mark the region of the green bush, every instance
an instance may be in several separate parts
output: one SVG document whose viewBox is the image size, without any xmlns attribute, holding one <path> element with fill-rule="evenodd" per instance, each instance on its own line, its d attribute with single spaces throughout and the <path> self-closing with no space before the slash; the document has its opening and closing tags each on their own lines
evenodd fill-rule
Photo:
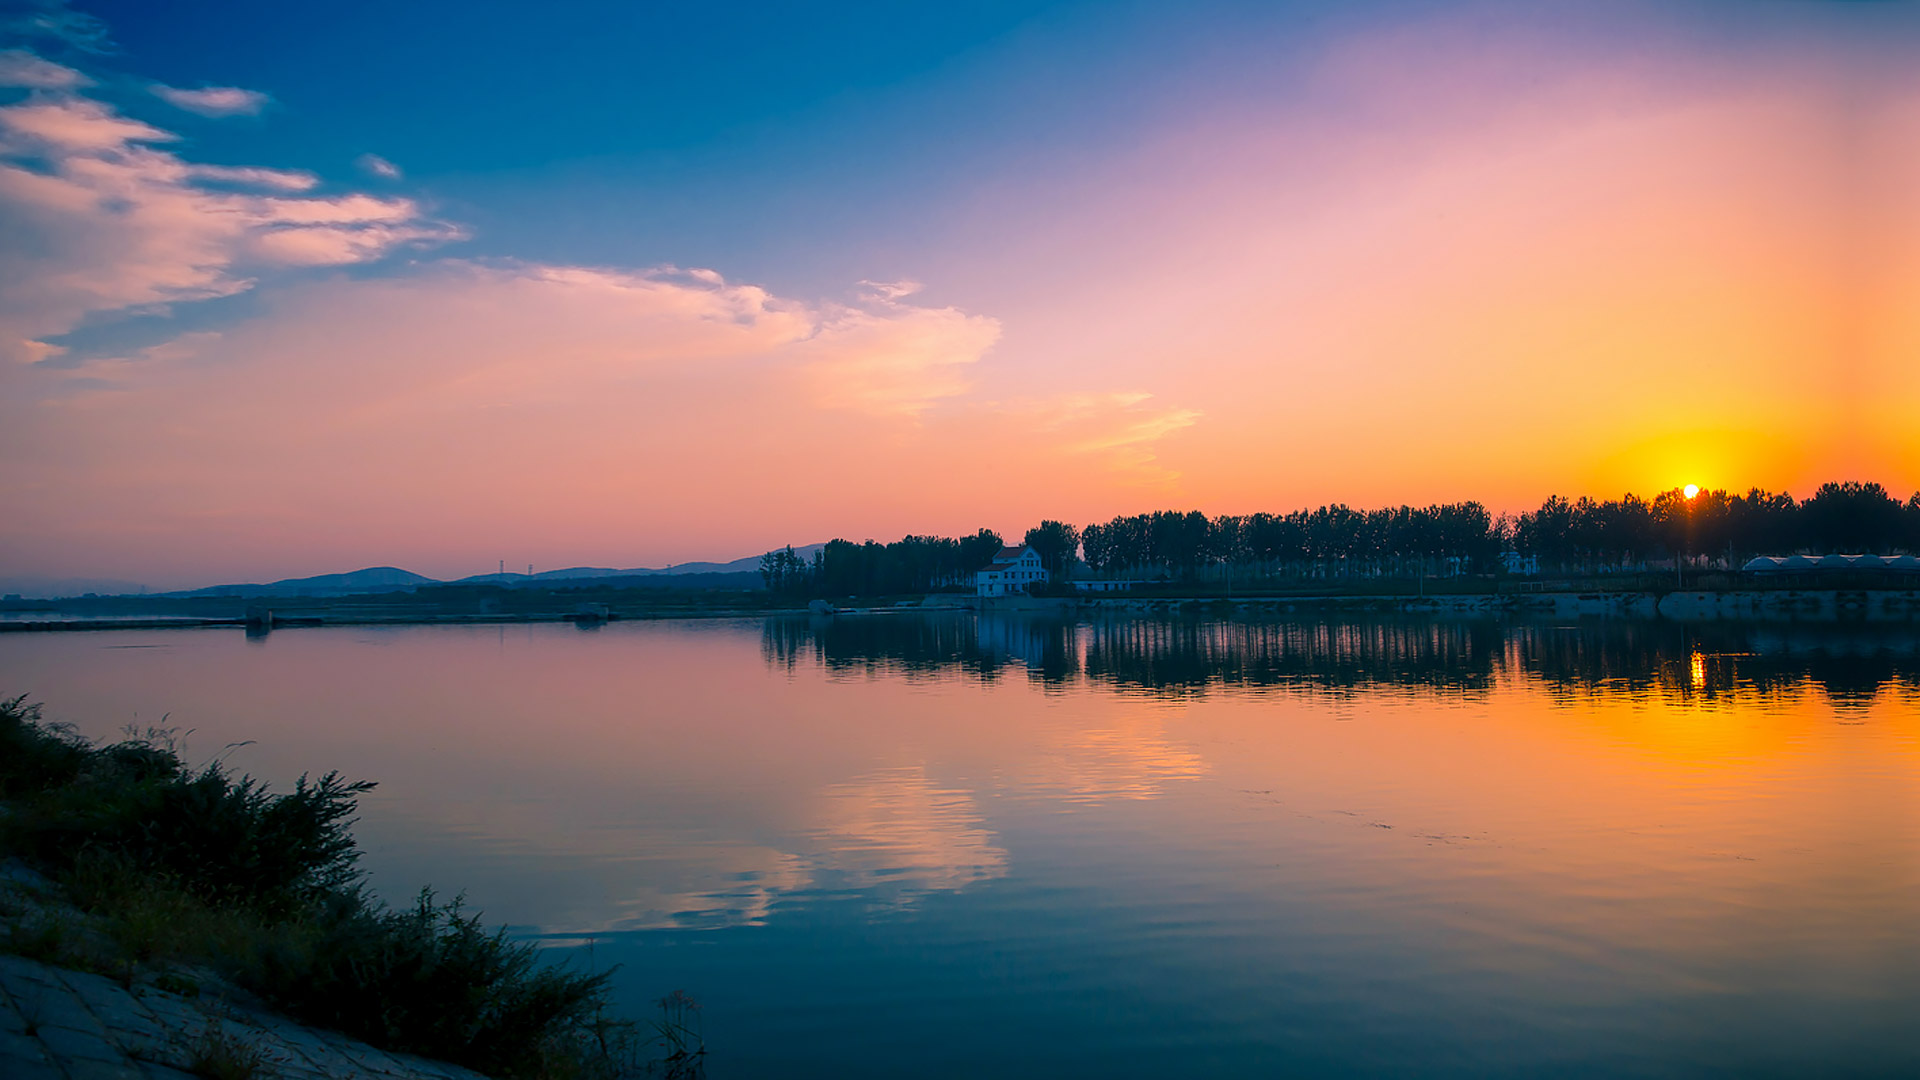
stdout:
<svg viewBox="0 0 1920 1080">
<path fill-rule="evenodd" d="M 603 1006 L 608 974 L 588 975 L 541 965 L 534 945 L 510 942 L 505 930 L 487 931 L 476 914 L 466 914 L 460 897 L 442 905 L 426 890 L 409 910 L 393 911 L 362 903 L 356 894 L 341 894 L 297 934 L 280 938 L 279 947 L 261 951 L 255 968 L 241 974 L 242 983 L 292 1014 L 373 1042 L 475 1067 L 519 1075 L 536 1073 L 555 1042 L 591 1023 Z"/>
<path fill-rule="evenodd" d="M 374 786 L 368 782 L 348 782 L 331 772 L 316 783 L 302 776 L 291 794 L 274 795 L 250 777 L 232 777 L 217 761 L 196 772 L 187 769 L 172 748 L 150 736 L 96 749 L 63 734 L 43 731 L 30 711 L 12 733 L 32 765 L 8 770 L 14 809 L 5 822 L 8 845 L 56 870 L 71 870 L 80 857 L 105 854 L 125 860 L 140 872 L 162 877 L 206 901 L 284 913 L 324 893 L 352 885 L 358 852 L 349 828 L 357 797 Z M 7 717 L 20 718 L 23 711 L 10 701 Z"/>
<path fill-rule="evenodd" d="M 541 964 L 535 946 L 511 942 L 504 929 L 488 932 L 459 899 L 441 904 L 427 891 L 407 910 L 393 911 L 368 898 L 359 886 L 358 851 L 350 830 L 358 796 L 374 786 L 328 774 L 315 783 L 303 776 L 290 794 L 276 795 L 248 776 L 235 777 L 217 762 L 192 770 L 181 759 L 166 732 L 154 731 L 100 748 L 42 718 L 39 707 L 18 698 L 0 702 L 0 853 L 22 854 L 63 883 L 76 904 L 98 918 L 127 965 L 179 960 L 207 963 L 302 1021 L 328 1026 L 390 1049 L 436 1057 L 504 1076 L 606 1077 L 621 1071 L 606 1051 L 611 1025 L 602 1019 L 609 975 L 573 972 Z M 1 945 L 50 955 L 63 949 L 64 925 L 43 926 L 19 926 Z"/>
<path fill-rule="evenodd" d="M 27 704 L 25 695 L 0 702 L 0 799 L 12 799 L 72 782 L 86 765 L 93 752 L 85 742 L 69 730 L 43 723 L 39 704 Z"/>
<path fill-rule="evenodd" d="M 103 839 L 129 854 L 137 863 L 169 876 L 208 901 L 272 910 L 285 909 L 353 884 L 358 851 L 349 828 L 358 795 L 375 786 L 369 782 L 345 782 L 332 772 L 313 784 L 303 775 L 290 795 L 274 796 L 250 778 L 232 779 L 216 762 L 194 776 L 180 775 L 158 785 L 141 821 L 124 823 L 119 835 Z"/>
</svg>

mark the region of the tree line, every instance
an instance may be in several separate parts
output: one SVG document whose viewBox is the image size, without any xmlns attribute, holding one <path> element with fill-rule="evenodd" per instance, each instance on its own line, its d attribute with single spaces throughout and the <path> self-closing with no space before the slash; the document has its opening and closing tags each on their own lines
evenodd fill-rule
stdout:
<svg viewBox="0 0 1920 1080">
<path fill-rule="evenodd" d="M 1669 558 L 1676 552 L 1722 560 L 1735 565 L 1756 554 L 1920 552 L 1920 492 L 1902 502 L 1877 483 L 1829 482 L 1805 500 L 1755 487 L 1744 494 L 1705 489 L 1689 500 L 1680 490 L 1663 492 L 1649 502 L 1632 495 L 1615 500 L 1549 498 L 1538 510 L 1519 515 L 1510 528 L 1512 549 L 1539 557 L 1544 568 L 1585 571 L 1635 565 L 1651 558 Z"/>
<path fill-rule="evenodd" d="M 1194 581 L 1240 574 L 1305 578 L 1491 574 L 1508 552 L 1537 559 L 1543 571 L 1588 573 L 1630 569 L 1678 555 L 1736 566 L 1754 554 L 1920 551 L 1920 492 L 1902 502 L 1877 483 L 1825 483 L 1804 501 L 1783 492 L 1705 490 L 1690 499 L 1678 488 L 1646 500 L 1632 494 L 1609 500 L 1549 498 L 1537 509 L 1516 515 L 1493 515 L 1478 501 L 1359 510 L 1339 503 L 1285 513 L 1208 516 L 1198 511 L 1156 510 L 1078 527 L 1055 520 L 1042 521 L 1022 536 L 1056 578 L 1084 569 L 1102 577 Z M 968 537 L 908 536 L 889 544 L 835 539 L 806 560 L 788 548 L 765 555 L 760 570 L 768 589 L 787 595 L 880 595 L 965 587 L 1004 545 L 1000 534 L 985 528 Z"/>
<path fill-rule="evenodd" d="M 877 595 L 932 591 L 951 586 L 971 585 L 973 574 L 989 563 L 1005 544 L 999 533 L 983 528 L 973 535 L 959 538 L 911 535 L 885 545 L 869 539 L 861 543 L 836 538 L 814 552 L 810 560 L 799 556 L 790 546 L 762 557 L 760 571 L 767 588 L 782 595 Z"/>
<path fill-rule="evenodd" d="M 1416 566 L 1445 562 L 1490 567 L 1503 547 L 1498 523 L 1480 503 L 1468 502 L 1424 507 L 1403 506 L 1362 511 L 1338 504 L 1283 514 L 1220 515 L 1210 519 L 1201 513 L 1168 511 L 1116 517 L 1104 525 L 1090 525 L 1080 531 L 1086 564 L 1108 576 L 1193 578 L 1234 567 L 1305 576 L 1397 575 Z"/>
</svg>

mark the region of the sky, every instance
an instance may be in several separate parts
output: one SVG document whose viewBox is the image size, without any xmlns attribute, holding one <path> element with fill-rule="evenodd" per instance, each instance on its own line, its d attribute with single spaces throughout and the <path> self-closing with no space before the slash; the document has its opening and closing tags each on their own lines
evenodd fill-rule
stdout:
<svg viewBox="0 0 1920 1080">
<path fill-rule="evenodd" d="M 297 5 L 0 1 L 0 572 L 12 578 L 95 576 L 170 588 L 394 565 L 442 578 L 509 567 L 643 566 L 748 555 L 782 544 L 1079 523 L 1164 507 L 1230 513 L 1478 499 L 1497 512 L 1527 509 L 1549 495 L 1651 493 L 1684 484 L 1808 492 L 1831 478 L 1920 488 L 1919 4 L 1857 2 L 1309 3 L 515 4 L 484 1 Z"/>
</svg>

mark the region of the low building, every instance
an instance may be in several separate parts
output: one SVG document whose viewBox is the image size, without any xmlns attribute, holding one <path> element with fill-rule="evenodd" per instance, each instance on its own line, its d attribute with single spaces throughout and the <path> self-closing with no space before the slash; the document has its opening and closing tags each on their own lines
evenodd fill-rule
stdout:
<svg viewBox="0 0 1920 1080">
<path fill-rule="evenodd" d="M 1081 579 L 1070 582 L 1075 592 L 1090 593 L 1123 592 L 1130 591 L 1141 582 L 1130 580 L 1104 579 Z"/>
<path fill-rule="evenodd" d="M 975 574 L 976 595 L 980 597 L 996 597 L 1025 595 L 1029 584 L 1045 584 L 1050 578 L 1037 552 L 1027 545 L 1002 549 L 987 567 Z"/>
<path fill-rule="evenodd" d="M 1884 570 L 1912 572 L 1920 571 L 1920 557 L 1910 554 L 1883 557 L 1872 553 L 1858 554 L 1836 554 L 1815 556 L 1802 555 L 1780 556 L 1756 556 L 1740 567 L 1743 571 L 1761 573 L 1819 571 L 1825 572 L 1851 570 L 1857 571 Z"/>
</svg>

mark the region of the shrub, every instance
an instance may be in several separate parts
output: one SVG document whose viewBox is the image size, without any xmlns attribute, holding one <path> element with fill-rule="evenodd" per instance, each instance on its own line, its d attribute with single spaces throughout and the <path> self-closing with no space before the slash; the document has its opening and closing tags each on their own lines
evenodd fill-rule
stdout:
<svg viewBox="0 0 1920 1080">
<path fill-rule="evenodd" d="M 27 704 L 24 696 L 0 701 L 0 798 L 13 798 L 72 782 L 85 766 L 92 752 L 86 743 L 68 729 L 43 723 L 39 704 Z"/>
<path fill-rule="evenodd" d="M 357 797 L 374 786 L 371 782 L 345 782 L 332 772 L 314 784 L 302 775 L 291 794 L 274 796 L 248 776 L 234 780 L 215 762 L 196 775 L 159 784 L 144 818 L 103 842 L 117 844 L 139 864 L 172 877 L 190 891 L 210 901 L 280 911 L 350 885 L 356 879 L 358 851 L 349 829 Z"/>
<path fill-rule="evenodd" d="M 437 904 L 433 892 L 424 890 L 410 909 L 395 911 L 371 906 L 355 894 L 338 894 L 299 934 L 282 937 L 279 947 L 262 951 L 254 968 L 240 975 L 245 986 L 297 1016 L 373 1042 L 475 1067 L 515 1074 L 534 1072 L 544 1049 L 590 1022 L 600 1009 L 609 976 L 583 974 L 540 965 L 535 945 L 510 942 L 505 930 L 485 931 L 477 914 L 467 914 L 461 898 Z"/>
<path fill-rule="evenodd" d="M 309 899 L 353 883 L 358 852 L 349 830 L 357 796 L 373 787 L 372 783 L 344 781 L 332 772 L 315 783 L 302 776 L 291 794 L 275 796 L 250 777 L 233 778 L 216 762 L 195 773 L 187 772 L 168 749 L 130 742 L 88 752 L 80 769 L 62 786 L 45 786 L 17 803 L 5 826 L 12 845 L 44 864 L 68 872 L 85 855 L 108 855 L 128 861 L 139 872 L 162 877 L 208 902 L 237 905 L 269 912 L 288 912 Z"/>
<path fill-rule="evenodd" d="M 221 964 L 252 955 L 262 940 L 276 932 L 275 924 L 248 908 L 210 904 L 169 879 L 142 870 L 124 855 L 89 848 L 62 877 L 69 897 L 83 910 L 103 917 L 102 929 L 128 963 L 135 965 L 183 961 L 210 961 Z"/>
<path fill-rule="evenodd" d="M 118 947 L 121 966 L 177 959 L 208 963 L 300 1020 L 329 1026 L 387 1048 L 441 1058 L 503 1076 L 610 1076 L 622 1071 L 609 1052 L 608 1031 L 628 1026 L 603 1019 L 609 974 L 585 974 L 543 965 L 534 945 L 511 942 L 504 929 L 488 932 L 459 898 L 441 904 L 427 891 L 408 909 L 393 911 L 368 898 L 358 885 L 357 849 L 350 830 L 358 796 L 374 786 L 328 774 L 315 783 L 303 776 L 290 794 L 276 795 L 248 776 L 233 777 L 218 761 L 195 771 L 183 763 L 166 731 L 150 731 L 102 748 L 42 719 L 39 708 L 17 698 L 0 704 L 0 852 L 17 851 L 53 873 L 79 906 L 101 919 L 105 939 Z M 72 951 L 63 919 L 13 920 L 1 947 L 54 959 Z"/>
</svg>

